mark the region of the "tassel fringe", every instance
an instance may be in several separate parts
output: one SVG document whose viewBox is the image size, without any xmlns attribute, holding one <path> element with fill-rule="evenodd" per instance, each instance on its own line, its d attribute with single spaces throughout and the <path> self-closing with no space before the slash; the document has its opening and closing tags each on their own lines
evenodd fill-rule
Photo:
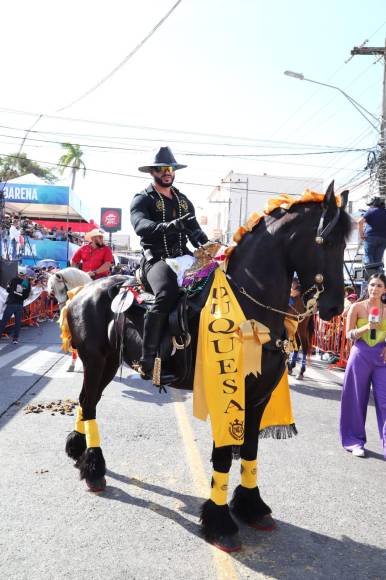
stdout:
<svg viewBox="0 0 386 580">
<path fill-rule="evenodd" d="M 294 423 L 290 425 L 284 425 L 270 426 L 263 429 L 259 433 L 259 438 L 271 438 L 280 440 L 281 439 L 287 439 L 297 435 L 298 433 L 297 429 Z"/>
</svg>

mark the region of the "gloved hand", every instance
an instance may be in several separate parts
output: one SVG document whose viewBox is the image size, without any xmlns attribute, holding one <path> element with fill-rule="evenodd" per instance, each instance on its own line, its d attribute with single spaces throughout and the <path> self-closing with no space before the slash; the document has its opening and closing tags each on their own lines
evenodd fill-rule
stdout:
<svg viewBox="0 0 386 580">
<path fill-rule="evenodd" d="M 167 229 L 174 229 L 179 232 L 185 231 L 189 229 L 189 221 L 195 218 L 189 214 L 191 213 L 188 213 L 167 223 Z"/>
<path fill-rule="evenodd" d="M 208 240 L 208 239 L 205 233 L 200 229 L 195 229 L 197 230 L 190 231 L 188 234 L 189 238 L 191 242 L 195 247 L 199 247 L 201 245 L 205 244 Z"/>
</svg>

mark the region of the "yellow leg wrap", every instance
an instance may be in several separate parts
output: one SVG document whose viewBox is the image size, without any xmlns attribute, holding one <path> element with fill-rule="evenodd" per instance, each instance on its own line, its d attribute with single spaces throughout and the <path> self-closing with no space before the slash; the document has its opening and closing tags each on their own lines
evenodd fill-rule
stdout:
<svg viewBox="0 0 386 580">
<path fill-rule="evenodd" d="M 210 499 L 217 505 L 224 505 L 227 503 L 228 483 L 229 477 L 229 473 L 224 473 L 218 472 L 214 470 L 212 476 L 212 483 L 211 494 Z"/>
<path fill-rule="evenodd" d="M 83 419 L 83 415 L 82 408 L 78 405 L 76 412 L 75 427 L 75 431 L 79 432 L 77 433 L 85 434 L 85 429 Z"/>
<path fill-rule="evenodd" d="M 257 460 L 248 461 L 241 458 L 241 484 L 243 487 L 251 489 L 256 487 L 257 483 Z"/>
<path fill-rule="evenodd" d="M 98 426 L 96 420 L 85 420 L 84 423 L 86 439 L 87 448 L 100 447 L 100 438 Z"/>
</svg>

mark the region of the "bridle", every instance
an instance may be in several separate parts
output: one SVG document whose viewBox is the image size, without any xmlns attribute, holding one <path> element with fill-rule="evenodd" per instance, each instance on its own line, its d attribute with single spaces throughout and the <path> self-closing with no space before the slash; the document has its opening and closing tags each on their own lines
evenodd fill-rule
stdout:
<svg viewBox="0 0 386 580">
<path fill-rule="evenodd" d="M 332 220 L 325 226 L 324 224 L 328 209 L 328 208 L 323 209 L 323 210 L 319 223 L 317 230 L 315 241 L 318 245 L 322 245 L 324 243 L 325 239 L 332 231 L 337 224 L 339 220 L 341 210 L 338 206 Z"/>
<path fill-rule="evenodd" d="M 69 290 L 68 286 L 63 276 L 62 275 L 59 279 L 56 274 L 51 274 L 56 277 L 57 280 L 63 284 L 66 296 Z M 59 302 L 58 300 L 58 304 L 59 308 L 66 304 L 67 300 L 66 298 L 66 300 Z M 51 297 L 52 297 L 56 298 L 55 294 L 52 290 L 50 293 Z"/>
<path fill-rule="evenodd" d="M 305 305 L 305 312 L 294 314 L 280 310 L 259 301 L 249 294 L 245 288 L 237 285 L 230 275 L 226 274 L 227 277 L 241 294 L 245 296 L 254 303 L 262 308 L 294 319 L 299 323 L 315 313 L 316 307 L 320 296 L 324 291 L 323 281 L 324 277 L 322 273 L 317 273 L 314 278 L 315 283 L 302 294 L 302 298 L 313 292 Z M 328 207 L 323 209 L 321 217 L 318 225 L 315 239 L 315 243 L 319 246 L 323 245 L 327 237 L 332 231 L 338 223 L 341 211 L 338 206 L 331 221 L 324 225 Z M 258 283 L 252 273 L 246 267 L 245 271 L 246 275 L 256 283 Z"/>
</svg>

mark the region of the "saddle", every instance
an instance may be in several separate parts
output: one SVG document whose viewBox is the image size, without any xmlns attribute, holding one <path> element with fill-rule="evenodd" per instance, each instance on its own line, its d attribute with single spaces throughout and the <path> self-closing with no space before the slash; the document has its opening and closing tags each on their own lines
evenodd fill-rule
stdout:
<svg viewBox="0 0 386 580">
<path fill-rule="evenodd" d="M 169 314 L 168 323 L 161 341 L 160 348 L 161 370 L 155 364 L 155 372 L 153 376 L 153 382 L 157 385 L 169 385 L 177 388 L 192 389 L 193 387 L 196 340 L 191 339 L 198 333 L 199 313 L 205 303 L 210 286 L 210 279 L 203 290 L 194 295 L 194 300 L 189 295 L 187 290 L 181 289 L 176 305 Z M 140 286 L 138 276 L 130 276 L 123 282 L 119 280 L 114 287 L 119 289 L 112 301 L 111 308 L 114 313 L 114 319 L 109 328 L 109 336 L 110 340 L 123 335 L 125 323 L 129 323 L 129 313 L 131 308 L 136 307 L 147 310 L 152 307 L 155 297 L 149 290 L 148 286 L 141 281 Z"/>
</svg>

